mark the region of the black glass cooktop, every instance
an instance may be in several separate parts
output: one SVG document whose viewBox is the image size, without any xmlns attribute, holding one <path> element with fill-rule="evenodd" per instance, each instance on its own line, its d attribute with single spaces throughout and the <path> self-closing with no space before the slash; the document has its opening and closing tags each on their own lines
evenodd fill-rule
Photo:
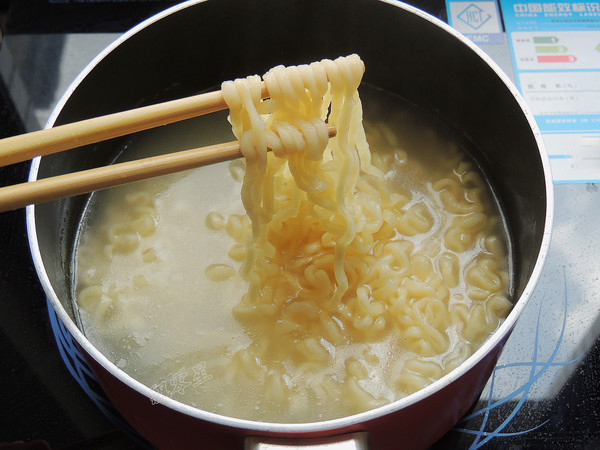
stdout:
<svg viewBox="0 0 600 450">
<path fill-rule="evenodd" d="M 553 244 L 547 267 L 530 305 L 530 314 L 518 324 L 494 373 L 494 384 L 488 385 L 481 398 L 466 417 L 433 448 L 600 449 L 600 322 L 597 317 L 600 306 L 598 283 L 600 194 L 596 184 L 556 185 L 557 213 Z M 0 214 L 0 448 L 109 449 L 148 448 L 147 444 L 136 436 L 102 400 L 93 380 L 78 380 L 68 356 L 68 340 L 61 340 L 61 328 L 48 308 L 29 255 L 23 210 Z M 147 17 L 177 2 L 153 1 L 59 1 L 30 0 L 0 3 L 0 12 L 4 12 L 3 46 L 0 50 L 0 70 L 10 41 L 12 63 L 38 71 L 23 75 L 24 82 L 18 86 L 7 71 L 0 71 L 0 138 L 15 135 L 44 124 L 23 103 L 23 98 L 35 103 L 54 81 L 58 69 L 49 65 L 50 57 L 41 65 L 28 55 L 12 54 L 25 48 L 24 41 L 45 51 L 56 42 L 76 33 L 85 48 L 87 36 L 91 45 L 124 31 Z M 29 162 L 0 168 L 0 186 L 26 181 Z M 445 20 L 445 3 L 440 0 L 412 1 L 418 7 Z M 582 303 L 589 309 L 585 314 L 594 316 L 579 328 L 576 316 Z M 46 104 L 37 105 L 42 115 L 53 106 L 45 99 Z M 24 97 L 19 89 L 29 90 L 30 95 Z M 590 281 L 583 275 L 591 270 Z M 547 329 L 556 331 L 550 337 Z"/>
</svg>

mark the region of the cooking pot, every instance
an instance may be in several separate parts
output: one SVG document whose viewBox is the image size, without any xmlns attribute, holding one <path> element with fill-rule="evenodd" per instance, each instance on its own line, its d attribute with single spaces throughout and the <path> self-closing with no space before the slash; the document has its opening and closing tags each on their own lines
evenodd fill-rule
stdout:
<svg viewBox="0 0 600 450">
<path fill-rule="evenodd" d="M 292 65 L 358 52 L 366 66 L 364 81 L 396 94 L 434 114 L 459 135 L 488 178 L 500 202 L 511 235 L 514 299 L 516 304 L 506 320 L 488 341 L 457 369 L 427 387 L 401 400 L 357 415 L 321 422 L 297 424 L 269 423 L 237 419 L 206 412 L 160 395 L 126 374 L 90 343 L 80 328 L 72 296 L 72 261 L 75 237 L 88 196 L 79 196 L 27 208 L 27 224 L 33 261 L 51 305 L 87 359 L 107 395 L 126 420 L 150 442 L 160 448 L 259 448 L 261 441 L 279 445 L 316 444 L 342 442 L 375 449 L 422 448 L 432 444 L 451 428 L 478 398 L 505 343 L 538 280 L 549 245 L 553 208 L 552 178 L 540 134 L 531 115 L 515 87 L 491 59 L 467 39 L 437 19 L 401 2 L 378 0 L 211 0 L 185 2 L 151 18 L 121 37 L 94 60 L 72 84 L 51 115 L 48 127 L 190 95 L 218 86 L 221 81 L 264 72 L 277 64 Z M 30 180 L 107 164 L 113 159 L 126 138 L 116 139 L 33 160 Z"/>
</svg>

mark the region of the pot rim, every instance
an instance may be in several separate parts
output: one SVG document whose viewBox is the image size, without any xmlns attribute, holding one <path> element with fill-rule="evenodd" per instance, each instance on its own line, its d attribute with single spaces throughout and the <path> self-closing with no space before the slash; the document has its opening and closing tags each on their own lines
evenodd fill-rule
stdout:
<svg viewBox="0 0 600 450">
<path fill-rule="evenodd" d="M 470 40 L 441 20 L 415 7 L 396 0 L 375 0 L 389 4 L 412 13 L 442 29 L 478 55 L 495 73 L 501 79 L 520 107 L 533 133 L 537 144 L 544 173 L 546 200 L 546 212 L 544 230 L 538 256 L 530 277 L 522 293 L 504 322 L 483 344 L 479 349 L 458 367 L 438 380 L 412 394 L 386 405 L 354 415 L 325 421 L 301 423 L 274 423 L 235 418 L 206 411 L 180 402 L 157 392 L 133 378 L 115 365 L 90 342 L 68 314 L 51 285 L 43 263 L 38 243 L 35 216 L 35 205 L 26 206 L 26 227 L 34 266 L 49 301 L 60 319 L 80 346 L 106 370 L 117 379 L 152 401 L 189 416 L 222 425 L 261 432 L 292 433 L 316 432 L 348 427 L 392 413 L 416 403 L 451 384 L 475 366 L 510 334 L 527 303 L 538 281 L 549 250 L 554 214 L 554 192 L 549 160 L 542 139 L 541 133 L 532 114 L 521 95 L 510 79 L 490 57 Z M 159 20 L 194 5 L 202 3 L 208 0 L 189 0 L 155 14 L 123 34 L 101 52 L 84 68 L 70 85 L 55 106 L 44 128 L 52 127 L 66 103 L 84 78 L 111 52 L 130 37 Z M 37 177 L 41 160 L 39 156 L 32 160 L 28 181 L 34 181 Z"/>
</svg>

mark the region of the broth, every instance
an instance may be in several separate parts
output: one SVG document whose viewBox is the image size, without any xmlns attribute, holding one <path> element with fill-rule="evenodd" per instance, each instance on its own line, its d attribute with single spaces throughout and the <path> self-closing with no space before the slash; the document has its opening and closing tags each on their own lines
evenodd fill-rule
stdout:
<svg viewBox="0 0 600 450">
<path fill-rule="evenodd" d="M 237 274 L 241 263 L 235 229 L 249 227 L 239 195 L 244 166 L 241 160 L 154 179 L 94 194 L 82 220 L 74 262 L 76 277 L 74 291 L 84 331 L 92 343 L 123 371 L 160 393 L 204 410 L 245 419 L 285 423 L 321 421 L 358 413 L 399 399 L 442 377 L 470 356 L 499 325 L 510 309 L 510 247 L 499 207 L 480 172 L 462 148 L 460 140 L 440 122 L 397 97 L 363 84 L 360 89 L 364 110 L 365 126 L 375 165 L 384 171 L 389 191 L 408 200 L 401 209 L 412 214 L 412 235 L 394 234 L 388 239 L 408 261 L 408 268 L 392 265 L 402 276 L 401 286 L 406 303 L 400 309 L 392 302 L 369 303 L 376 317 L 385 317 L 382 327 L 362 332 L 360 317 L 350 317 L 342 311 L 328 313 L 297 309 L 296 314 L 308 316 L 302 337 L 288 342 L 281 332 L 285 314 L 258 324 L 251 323 L 235 312 L 249 285 Z M 122 157 L 133 158 L 231 140 L 231 129 L 223 113 L 138 134 L 131 139 Z M 342 333 L 338 342 L 312 331 L 326 323 Z M 453 202 L 463 206 L 477 203 L 477 217 L 466 211 L 451 211 Z M 430 326 L 432 337 L 440 329 L 441 343 L 418 334 Z M 299 357 L 302 352 L 322 355 L 322 360 Z"/>
</svg>

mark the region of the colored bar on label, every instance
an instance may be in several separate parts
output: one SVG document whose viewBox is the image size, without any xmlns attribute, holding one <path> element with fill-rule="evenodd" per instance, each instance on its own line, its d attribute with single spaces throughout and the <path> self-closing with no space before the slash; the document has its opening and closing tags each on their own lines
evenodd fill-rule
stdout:
<svg viewBox="0 0 600 450">
<path fill-rule="evenodd" d="M 568 47 L 560 45 L 555 46 L 546 45 L 548 46 L 536 46 L 535 49 L 536 53 L 564 53 L 568 51 Z"/>
<path fill-rule="evenodd" d="M 566 62 L 569 63 L 573 63 L 577 61 L 576 56 L 572 55 L 539 55 L 536 60 L 540 63 L 562 63 Z"/>
<path fill-rule="evenodd" d="M 559 40 L 557 37 L 553 36 L 534 36 L 533 39 L 533 43 L 536 44 L 553 44 L 558 42 Z"/>
</svg>

